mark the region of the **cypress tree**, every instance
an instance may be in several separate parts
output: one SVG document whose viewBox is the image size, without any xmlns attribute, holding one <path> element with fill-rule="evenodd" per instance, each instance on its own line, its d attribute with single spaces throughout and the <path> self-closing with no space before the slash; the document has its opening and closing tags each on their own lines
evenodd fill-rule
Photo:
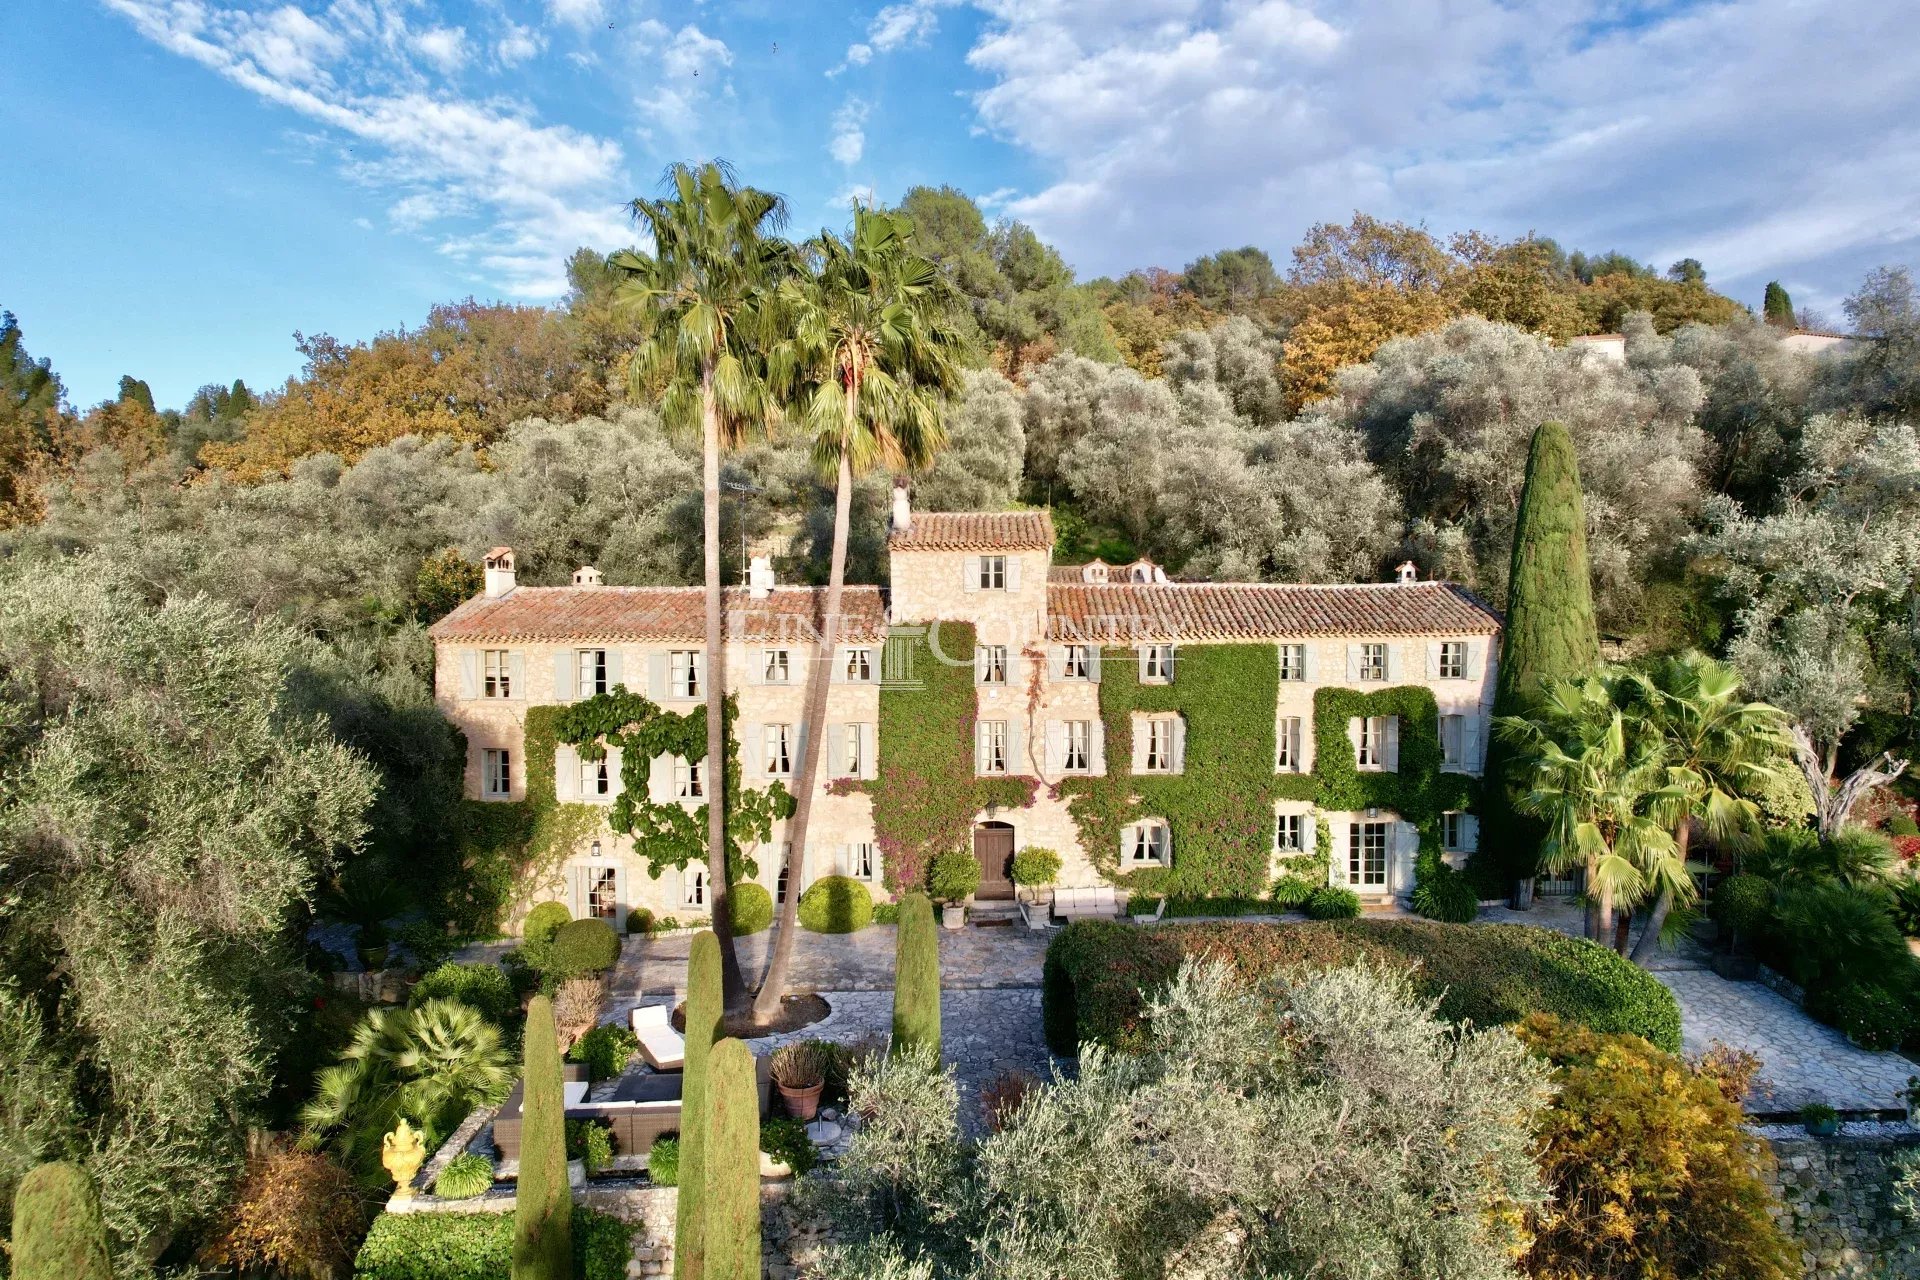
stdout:
<svg viewBox="0 0 1920 1280">
<path fill-rule="evenodd" d="M 1766 284 L 1763 307 L 1765 323 L 1790 330 L 1795 327 L 1794 309 L 1789 294 L 1779 282 L 1771 281 Z"/>
<path fill-rule="evenodd" d="M 674 1264 L 676 1280 L 695 1280 L 706 1273 L 706 1245 L 702 1202 L 706 1193 L 705 1164 L 709 1120 L 709 1054 L 720 1037 L 724 1008 L 720 946 L 712 931 L 702 931 L 692 939 L 688 967 L 679 1167 L 679 1197 L 675 1236 Z"/>
<path fill-rule="evenodd" d="M 11 1235 L 12 1276 L 17 1280 L 110 1280 L 113 1274 L 98 1196 L 91 1177 L 75 1163 L 57 1162 L 38 1165 L 21 1178 L 15 1194 Z"/>
<path fill-rule="evenodd" d="M 929 898 L 918 890 L 905 896 L 898 906 L 896 945 L 896 978 L 891 1050 L 896 1054 L 910 1047 L 930 1047 L 937 1061 L 941 1046 L 941 984 L 938 953 L 938 935 Z"/>
<path fill-rule="evenodd" d="M 707 1060 L 707 1132 L 703 1162 L 705 1275 L 711 1280 L 759 1280 L 761 1270 L 759 1105 L 753 1053 L 742 1041 L 726 1038 L 714 1045 Z M 681 1217 L 687 1215 L 685 1169 L 682 1165 Z"/>
<path fill-rule="evenodd" d="M 1544 682 L 1588 675 L 1599 663 L 1585 531 L 1584 507 L 1574 443 L 1563 424 L 1546 421 L 1534 434 L 1516 520 L 1510 568 L 1507 615 L 1493 709 L 1495 716 L 1524 715 L 1536 705 Z M 1495 852 L 1496 866 L 1509 879 L 1530 886 L 1517 891 L 1516 902 L 1525 902 L 1538 864 L 1538 851 L 1543 831 L 1537 822 L 1515 812 L 1502 782 L 1509 769 L 1509 752 L 1496 736 L 1488 748 L 1482 809 L 1482 848 Z"/>
<path fill-rule="evenodd" d="M 512 1280 L 569 1280 L 572 1274 L 571 1195 L 567 1169 L 562 1070 L 551 1001 L 541 994 L 530 1002 L 524 1029 L 523 1140 L 516 1195 Z"/>
</svg>

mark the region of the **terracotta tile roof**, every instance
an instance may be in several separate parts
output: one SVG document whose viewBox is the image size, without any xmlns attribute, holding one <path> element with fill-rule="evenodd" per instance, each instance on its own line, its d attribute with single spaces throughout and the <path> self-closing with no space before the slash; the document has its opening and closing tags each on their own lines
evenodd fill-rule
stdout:
<svg viewBox="0 0 1920 1280">
<path fill-rule="evenodd" d="M 1045 510 L 1001 513 L 914 513 L 906 532 L 890 534 L 889 545 L 892 550 L 973 551 L 1046 550 L 1054 546 L 1054 532 L 1049 514 Z"/>
<path fill-rule="evenodd" d="M 1462 587 L 1438 582 L 1342 585 L 1182 583 L 1089 585 L 1050 583 L 1048 589 L 1049 635 L 1054 640 L 1088 639 L 1116 643 L 1150 640 L 1189 642 L 1323 636 L 1494 634 L 1500 627 L 1500 614 Z"/>
<path fill-rule="evenodd" d="M 577 640 L 701 640 L 704 636 L 703 590 L 697 587 L 520 587 L 500 598 L 471 598 L 429 629 L 434 640 L 572 641 Z M 752 600 L 744 588 L 727 588 L 723 595 L 724 632 L 729 639 L 811 641 L 814 610 L 824 606 L 825 588 L 779 587 L 763 600 Z M 879 587 L 850 585 L 843 592 L 846 639 L 877 642 L 885 640 L 885 606 Z"/>
</svg>

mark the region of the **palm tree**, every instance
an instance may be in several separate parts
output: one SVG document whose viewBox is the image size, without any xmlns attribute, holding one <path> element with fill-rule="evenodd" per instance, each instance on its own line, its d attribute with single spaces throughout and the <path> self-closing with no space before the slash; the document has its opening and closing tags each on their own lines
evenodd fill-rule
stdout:
<svg viewBox="0 0 1920 1280">
<path fill-rule="evenodd" d="M 1495 730 L 1515 750 L 1516 778 L 1523 790 L 1514 802 L 1520 811 L 1543 819 L 1549 828 L 1542 849 L 1543 861 L 1556 875 L 1582 864 L 1587 877 L 1589 939 L 1611 946 L 1615 904 L 1636 902 L 1651 892 L 1687 881 L 1673 833 L 1652 813 L 1674 803 L 1660 753 L 1650 747 L 1622 709 L 1622 674 L 1612 673 L 1549 684 L 1539 709 L 1530 717 L 1500 717 Z"/>
<path fill-rule="evenodd" d="M 772 234 L 785 221 L 785 202 L 778 196 L 740 185 L 726 166 L 717 160 L 695 167 L 678 163 L 668 171 L 665 198 L 633 200 L 630 212 L 653 239 L 652 255 L 628 249 L 611 254 L 608 266 L 621 276 L 615 303 L 639 323 L 642 338 L 631 358 L 628 375 L 636 396 L 657 396 L 664 419 L 673 426 L 698 426 L 702 442 L 707 740 L 705 780 L 708 832 L 708 877 L 713 929 L 721 945 L 723 997 L 729 1009 L 744 1004 L 746 990 L 732 932 L 725 824 L 726 778 L 720 541 L 720 454 L 754 430 L 769 431 L 780 409 L 766 381 L 764 356 L 773 335 L 772 289 L 791 261 L 792 246 Z"/>
<path fill-rule="evenodd" d="M 812 438 L 815 467 L 835 484 L 835 515 L 828 588 L 808 680 L 805 722 L 817 729 L 803 743 L 788 853 L 786 894 L 768 973 L 754 1005 L 756 1019 L 770 1019 L 780 1006 L 796 932 L 797 902 L 811 803 L 817 787 L 833 655 L 841 619 L 853 480 L 879 464 L 898 471 L 924 468 L 945 441 L 939 413 L 943 399 L 960 385 L 955 358 L 960 339 L 944 320 L 948 296 L 937 266 L 912 251 L 912 221 L 904 215 L 856 206 L 850 237 L 824 232 L 806 247 L 811 272 L 785 281 L 780 294 L 791 336 L 769 361 L 781 383 L 794 387 L 794 409 Z"/>
<path fill-rule="evenodd" d="M 1761 829 L 1761 812 L 1749 795 L 1778 774 L 1773 764 L 1790 747 L 1785 713 L 1765 703 L 1742 700 L 1738 675 L 1728 666 L 1694 651 L 1655 662 L 1645 674 L 1631 677 L 1625 691 L 1638 725 L 1659 747 L 1672 800 L 1659 816 L 1673 828 L 1678 860 L 1685 865 L 1693 826 L 1698 823 L 1708 837 L 1720 843 Z M 1674 903 L 1690 901 L 1695 894 L 1691 877 L 1684 874 L 1677 883 L 1662 883 L 1651 916 L 1630 957 L 1638 964 L 1649 960 Z"/>
</svg>

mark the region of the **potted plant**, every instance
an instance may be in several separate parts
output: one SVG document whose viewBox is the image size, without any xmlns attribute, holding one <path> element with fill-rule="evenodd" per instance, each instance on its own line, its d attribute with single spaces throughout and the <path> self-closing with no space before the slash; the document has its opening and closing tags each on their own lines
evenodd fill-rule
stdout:
<svg viewBox="0 0 1920 1280">
<path fill-rule="evenodd" d="M 1749 874 L 1735 874 L 1722 881 L 1714 892 L 1710 910 L 1726 946 L 1710 956 L 1710 966 L 1721 977 L 1734 981 L 1752 981 L 1758 974 L 1759 962 L 1742 944 L 1764 930 L 1772 911 L 1773 887 L 1765 878 Z"/>
<path fill-rule="evenodd" d="M 1022 901 L 1037 903 L 1042 901 L 1041 892 L 1057 880 L 1062 866 L 1060 855 L 1049 849 L 1037 846 L 1028 846 L 1017 852 L 1012 860 L 1011 875 Z"/>
<path fill-rule="evenodd" d="M 979 866 L 972 854 L 963 850 L 952 850 L 935 856 L 929 868 L 928 883 L 930 896 L 943 904 L 942 924 L 949 930 L 957 930 L 965 924 L 964 902 L 978 889 L 980 882 Z"/>
<path fill-rule="evenodd" d="M 1831 1137 L 1838 1133 L 1839 1125 L 1839 1116 L 1835 1109 L 1825 1103 L 1809 1103 L 1801 1109 L 1801 1117 L 1804 1129 L 1809 1135 L 1817 1137 Z"/>
<path fill-rule="evenodd" d="M 805 1040 L 788 1043 L 775 1051 L 770 1060 L 770 1075 L 789 1114 L 799 1121 L 809 1121 L 815 1116 L 825 1084 L 829 1063 L 828 1054 L 818 1041 Z"/>
</svg>

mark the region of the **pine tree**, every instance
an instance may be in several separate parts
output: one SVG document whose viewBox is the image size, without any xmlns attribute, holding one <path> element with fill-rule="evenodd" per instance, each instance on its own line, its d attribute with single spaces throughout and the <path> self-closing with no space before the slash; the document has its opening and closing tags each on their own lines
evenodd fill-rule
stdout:
<svg viewBox="0 0 1920 1280">
<path fill-rule="evenodd" d="M 15 1194 L 11 1235 L 11 1259 L 13 1280 L 111 1280 L 112 1269 L 98 1196 L 90 1176 L 75 1163 L 58 1162 L 38 1165 L 21 1178 Z"/>
<path fill-rule="evenodd" d="M 1769 281 L 1765 289 L 1763 312 L 1766 323 L 1779 327 L 1789 329 L 1796 327 L 1794 308 L 1787 290 L 1777 281 Z"/>
<path fill-rule="evenodd" d="M 674 1259 L 676 1280 L 695 1280 L 708 1272 L 702 1201 L 706 1191 L 705 1167 L 709 1126 L 708 1057 L 720 1035 L 724 1009 L 720 944 L 711 930 L 695 935 L 690 949 L 687 987 L 679 1175 L 680 1192 L 675 1235 Z"/>
<path fill-rule="evenodd" d="M 150 414 L 157 411 L 150 388 L 144 380 L 137 379 L 130 375 L 123 375 L 119 381 L 118 400 L 122 403 L 134 403 L 144 407 Z"/>
<path fill-rule="evenodd" d="M 243 380 L 235 379 L 228 398 L 223 408 L 223 417 L 238 419 L 255 407 L 257 402 Z"/>
<path fill-rule="evenodd" d="M 930 1047 L 937 1060 L 941 1045 L 941 986 L 938 951 L 938 935 L 929 898 L 922 892 L 907 894 L 899 903 L 896 944 L 896 979 L 891 1051 L 897 1054 L 910 1047 Z"/>
<path fill-rule="evenodd" d="M 1534 434 L 1515 526 L 1506 621 L 1493 710 L 1496 716 L 1526 714 L 1535 704 L 1545 681 L 1588 675 L 1598 664 L 1598 643 L 1593 608 L 1582 495 L 1575 447 L 1564 425 L 1547 421 Z M 1508 770 L 1509 751 L 1496 736 L 1487 753 L 1482 811 L 1482 848 L 1508 880 L 1530 883 L 1537 869 L 1541 827 L 1515 812 L 1501 782 Z M 1522 889 L 1517 900 L 1526 901 L 1528 890 Z"/>
<path fill-rule="evenodd" d="M 512 1280 L 570 1280 L 572 1272 L 571 1195 L 567 1169 L 562 1070 L 551 1001 L 541 994 L 530 1002 L 524 1029 L 525 1052 L 522 1147 L 516 1194 L 515 1233 Z"/>
<path fill-rule="evenodd" d="M 707 1126 L 703 1164 L 704 1274 L 712 1280 L 760 1280 L 761 1266 L 759 1106 L 753 1052 L 741 1041 L 729 1038 L 715 1043 L 707 1060 Z M 686 1171 L 683 1156 L 680 1213 L 683 1220 L 688 1211 Z"/>
</svg>

